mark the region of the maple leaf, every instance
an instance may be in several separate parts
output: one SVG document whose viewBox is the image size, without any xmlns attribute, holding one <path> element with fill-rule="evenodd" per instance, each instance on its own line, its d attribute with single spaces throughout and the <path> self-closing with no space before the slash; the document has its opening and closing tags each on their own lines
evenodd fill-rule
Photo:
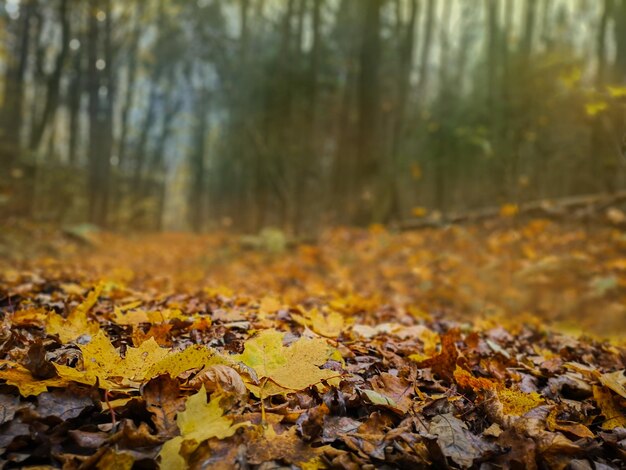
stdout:
<svg viewBox="0 0 626 470">
<path fill-rule="evenodd" d="M 248 461 L 253 464 L 259 464 L 270 461 L 283 460 L 301 468 L 325 468 L 314 465 L 322 463 L 318 460 L 328 446 L 314 448 L 302 441 L 296 433 L 295 427 L 278 435 L 271 425 L 265 431 L 262 438 L 252 440 L 247 450 Z"/>
<path fill-rule="evenodd" d="M 177 413 L 177 421 L 181 435 L 169 440 L 164 444 L 160 453 L 162 469 L 186 468 L 185 461 L 180 452 L 184 443 L 186 452 L 193 451 L 202 442 L 211 438 L 224 439 L 233 435 L 241 427 L 249 426 L 250 422 L 243 422 L 234 424 L 232 419 L 224 415 L 224 411 L 220 405 L 221 395 L 213 395 L 207 404 L 207 393 L 203 386 L 198 393 L 189 397 L 186 402 L 185 410 Z"/>
<path fill-rule="evenodd" d="M 0 366 L 4 367 L 0 372 L 0 379 L 6 380 L 6 384 L 16 386 L 23 397 L 36 396 L 44 392 L 48 391 L 48 387 L 64 387 L 68 385 L 68 381 L 63 378 L 51 378 L 42 380 L 34 377 L 28 369 L 20 364 L 10 361 L 2 360 Z"/>
<path fill-rule="evenodd" d="M 619 370 L 612 373 L 608 373 L 600 375 L 599 379 L 604 386 L 610 389 L 621 396 L 622 398 L 626 399 L 626 377 L 623 370 Z"/>
<path fill-rule="evenodd" d="M 243 353 L 235 357 L 248 366 L 255 370 L 259 378 L 265 378 L 270 379 L 281 388 L 291 390 L 301 390 L 329 379 L 340 376 L 337 372 L 319 368 L 331 358 L 333 351 L 325 340 L 317 338 L 313 339 L 301 338 L 288 347 L 283 346 L 283 333 L 275 330 L 264 330 L 259 335 L 246 341 Z M 262 392 L 265 396 L 273 394 L 285 393 L 285 390 L 272 388 L 271 390 L 263 388 Z M 260 391 L 257 387 L 248 386 L 257 395 Z"/>
<path fill-rule="evenodd" d="M 442 452 L 445 456 L 450 458 L 459 465 L 466 468 L 471 467 L 474 461 L 490 450 L 494 450 L 496 448 L 479 437 L 472 434 L 465 423 L 451 414 L 437 415 L 430 425 L 429 432 L 437 436 L 437 442 Z"/>
<path fill-rule="evenodd" d="M 172 377 L 176 377 L 189 370 L 206 368 L 212 365 L 217 365 L 222 364 L 231 365 L 234 361 L 220 354 L 215 349 L 200 345 L 193 345 L 181 351 L 168 353 L 161 358 L 150 365 L 146 371 L 146 377 L 154 377 L 163 374 L 168 374 Z"/>
<path fill-rule="evenodd" d="M 144 342 L 137 348 L 127 347 L 125 358 L 121 357 L 117 350 L 103 332 L 99 331 L 92 341 L 86 345 L 80 345 L 83 357 L 82 369 L 78 369 L 63 365 L 55 364 L 57 372 L 61 378 L 89 385 L 99 384 L 103 388 L 113 389 L 117 387 L 115 382 L 130 385 L 134 382 L 141 382 L 146 376 L 147 371 L 162 359 L 168 355 L 169 350 L 162 348 L 152 339 Z M 119 379 L 114 381 L 110 379 Z"/>
<path fill-rule="evenodd" d="M 332 311 L 326 315 L 322 313 L 316 308 L 311 310 L 300 315 L 292 314 L 292 318 L 301 324 L 310 328 L 315 332 L 322 336 L 330 338 L 337 338 L 345 326 L 345 318 L 339 313 Z"/>
<path fill-rule="evenodd" d="M 58 314 L 54 313 L 49 314 L 46 320 L 46 332 L 51 335 L 58 335 L 62 343 L 67 343 L 75 340 L 84 335 L 94 336 L 99 330 L 99 324 L 90 320 L 87 315 L 96 303 L 104 288 L 104 284 L 100 283 L 89 293 L 86 299 L 65 318 Z"/>
<path fill-rule="evenodd" d="M 418 368 L 431 368 L 433 372 L 444 378 L 448 379 L 452 378 L 456 367 L 457 360 L 459 356 L 459 352 L 455 344 L 460 338 L 460 334 L 458 329 L 453 329 L 445 333 L 445 334 L 442 338 L 442 343 L 441 352 L 430 358 L 418 362 Z"/>
<path fill-rule="evenodd" d="M 626 427 L 626 418 L 615 401 L 611 392 L 599 386 L 593 386 L 593 396 L 601 412 L 605 419 L 601 425 L 602 429 L 611 430 L 620 427 Z"/>
</svg>

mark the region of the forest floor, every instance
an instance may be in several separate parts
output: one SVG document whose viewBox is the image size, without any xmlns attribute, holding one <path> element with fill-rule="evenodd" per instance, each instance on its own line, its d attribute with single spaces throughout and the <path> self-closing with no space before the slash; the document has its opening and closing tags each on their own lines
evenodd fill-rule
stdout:
<svg viewBox="0 0 626 470">
<path fill-rule="evenodd" d="M 327 230 L 314 243 L 285 245 L 280 237 L 174 234 L 137 235 L 92 234 L 28 225 L 5 226 L 0 236 L 0 467 L 11 468 L 34 466 L 113 469 L 148 468 L 397 468 L 518 468 L 593 469 L 626 468 L 626 235 L 615 229 L 507 219 L 484 225 L 394 233 L 381 228 Z"/>
</svg>

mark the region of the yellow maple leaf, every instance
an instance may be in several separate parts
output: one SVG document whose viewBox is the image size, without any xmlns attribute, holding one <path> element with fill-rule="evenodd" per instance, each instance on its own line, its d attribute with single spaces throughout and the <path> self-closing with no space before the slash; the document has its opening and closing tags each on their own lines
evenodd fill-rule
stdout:
<svg viewBox="0 0 626 470">
<path fill-rule="evenodd" d="M 330 313 L 326 314 L 321 313 L 317 308 L 313 308 L 302 315 L 292 315 L 292 317 L 299 323 L 310 328 L 317 333 L 323 336 L 331 338 L 337 338 L 345 326 L 344 316 L 339 313 L 332 311 Z"/>
<path fill-rule="evenodd" d="M 496 393 L 503 408 L 505 415 L 521 416 L 525 414 L 529 411 L 543 404 L 545 402 L 538 393 L 534 392 L 530 393 L 526 393 L 516 389 L 501 387 L 496 387 Z"/>
<path fill-rule="evenodd" d="M 144 323 L 149 323 L 150 320 L 146 311 L 139 309 L 132 310 L 127 312 L 118 307 L 114 307 L 114 313 L 111 319 L 114 322 L 119 325 L 128 325 L 135 326 Z"/>
<path fill-rule="evenodd" d="M 281 302 L 277 299 L 273 297 L 267 296 L 262 298 L 259 307 L 259 314 L 263 315 L 276 313 L 282 306 Z"/>
<path fill-rule="evenodd" d="M 323 380 L 340 376 L 337 372 L 319 368 L 333 355 L 333 349 L 321 338 L 309 339 L 301 338 L 288 347 L 283 346 L 283 333 L 275 330 L 264 330 L 257 336 L 247 341 L 244 346 L 244 352 L 234 357 L 255 370 L 259 378 L 269 379 L 284 389 L 295 390 L 302 390 L 313 385 L 319 384 Z M 269 394 L 264 386 L 262 391 L 265 396 L 281 392 L 273 389 Z"/>
<path fill-rule="evenodd" d="M 36 396 L 48 390 L 48 387 L 65 387 L 69 384 L 65 379 L 61 378 L 39 379 L 33 377 L 30 371 L 20 364 L 10 361 L 0 361 L 0 366 L 4 367 L 0 372 L 0 379 L 5 380 L 8 385 L 16 386 L 23 397 Z"/>
<path fill-rule="evenodd" d="M 619 395 L 625 399 L 626 399 L 626 377 L 624 374 L 624 370 L 619 370 L 612 373 L 601 374 L 599 378 L 602 384 L 606 387 L 612 390 Z"/>
<path fill-rule="evenodd" d="M 168 374 L 172 377 L 176 377 L 189 370 L 198 369 L 212 365 L 227 364 L 233 362 L 228 360 L 225 356 L 220 355 L 216 350 L 202 345 L 193 345 L 182 351 L 169 353 L 156 362 L 150 365 L 145 374 L 146 378 L 151 378 L 163 374 Z"/>
<path fill-rule="evenodd" d="M 164 444 L 160 453 L 161 463 L 160 468 L 165 469 L 185 468 L 184 458 L 179 454 L 184 442 L 186 451 L 192 451 L 202 442 L 211 438 L 224 439 L 233 435 L 239 428 L 250 425 L 249 421 L 233 425 L 233 420 L 225 415 L 220 403 L 221 395 L 213 395 L 207 404 L 207 391 L 202 387 L 197 394 L 190 396 L 186 402 L 185 410 L 177 414 L 177 422 L 181 435 L 169 440 Z"/>
<path fill-rule="evenodd" d="M 611 430 L 617 427 L 626 427 L 626 418 L 616 403 L 611 392 L 602 387 L 593 385 L 593 396 L 602 414 L 605 418 L 601 425 L 602 429 Z"/>
<path fill-rule="evenodd" d="M 103 290 L 104 286 L 101 282 L 88 295 L 86 299 L 65 318 L 58 314 L 53 313 L 48 316 L 46 322 L 46 332 L 51 335 L 58 335 L 62 343 L 67 343 L 73 341 L 82 336 L 87 335 L 94 336 L 99 330 L 99 324 L 90 320 L 87 316 L 88 313 L 97 302 Z"/>
<path fill-rule="evenodd" d="M 99 331 L 92 341 L 86 345 L 80 345 L 83 357 L 83 363 L 80 369 L 57 364 L 55 366 L 59 376 L 65 379 L 94 386 L 97 381 L 101 387 L 109 389 L 116 388 L 118 384 L 130 385 L 134 382 L 141 382 L 146 377 L 148 370 L 168 355 L 169 349 L 160 348 L 153 338 L 143 343 L 137 348 L 129 347 L 123 359 L 103 332 Z"/>
</svg>

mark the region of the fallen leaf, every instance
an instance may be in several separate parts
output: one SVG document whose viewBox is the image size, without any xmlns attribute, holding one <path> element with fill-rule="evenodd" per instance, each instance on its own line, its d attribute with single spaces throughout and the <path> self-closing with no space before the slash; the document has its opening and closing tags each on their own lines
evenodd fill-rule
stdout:
<svg viewBox="0 0 626 470">
<path fill-rule="evenodd" d="M 185 443 L 187 451 L 195 449 L 202 442 L 211 438 L 224 439 L 235 434 L 238 429 L 250 425 L 246 422 L 234 424 L 232 419 L 224 415 L 224 411 L 220 405 L 221 395 L 213 395 L 207 404 L 207 394 L 205 389 L 201 388 L 198 393 L 189 397 L 185 404 L 185 410 L 177 413 L 177 422 L 181 435 L 170 440 L 165 443 L 160 453 L 161 461 L 161 468 L 182 468 L 186 465 L 180 453 L 181 448 Z"/>
<path fill-rule="evenodd" d="M 605 419 L 601 424 L 602 429 L 611 430 L 620 427 L 626 427 L 626 417 L 621 411 L 619 406 L 617 405 L 611 392 L 601 387 L 593 386 L 593 396 L 601 412 Z"/>
<path fill-rule="evenodd" d="M 96 303 L 103 290 L 104 286 L 101 282 L 88 295 L 86 299 L 65 318 L 55 313 L 51 313 L 46 320 L 46 330 L 48 334 L 58 336 L 62 343 L 68 343 L 86 335 L 91 337 L 97 334 L 99 330 L 99 324 L 89 319 L 87 315 Z"/>
<path fill-rule="evenodd" d="M 265 330 L 245 343 L 244 352 L 235 358 L 254 369 L 259 378 L 268 378 L 281 387 L 292 390 L 303 390 L 324 380 L 339 377 L 339 373 L 326 369 L 319 368 L 332 356 L 333 352 L 325 340 L 301 338 L 288 347 L 282 346 L 283 334 L 275 330 Z"/>
<path fill-rule="evenodd" d="M 478 436 L 473 435 L 468 429 L 465 423 L 451 414 L 437 415 L 431 423 L 429 428 L 429 432 L 437 436 L 437 442 L 443 454 L 462 467 L 468 468 L 472 466 L 475 460 L 479 459 L 487 452 L 494 450 L 493 446 L 489 444 Z"/>
</svg>

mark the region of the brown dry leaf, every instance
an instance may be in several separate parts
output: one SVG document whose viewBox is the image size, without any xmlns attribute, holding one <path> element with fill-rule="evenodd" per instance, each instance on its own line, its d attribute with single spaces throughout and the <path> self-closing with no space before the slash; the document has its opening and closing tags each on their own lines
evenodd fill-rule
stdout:
<svg viewBox="0 0 626 470">
<path fill-rule="evenodd" d="M 324 448 L 313 448 L 301 440 L 297 435 L 294 427 L 280 434 L 276 433 L 271 425 L 269 426 L 262 437 L 251 440 L 247 450 L 247 456 L 250 463 L 255 464 L 272 461 L 280 461 L 304 468 L 303 464 L 314 461 L 324 452 Z"/>
<path fill-rule="evenodd" d="M 433 372 L 443 378 L 452 379 L 454 372 L 456 369 L 459 353 L 455 343 L 460 339 L 460 333 L 458 329 L 452 329 L 445 333 L 442 339 L 442 347 L 440 353 L 428 359 L 418 362 L 418 368 L 431 368 Z"/>
<path fill-rule="evenodd" d="M 211 393 L 218 392 L 218 393 L 227 392 L 239 395 L 246 395 L 248 391 L 239 373 L 231 367 L 224 365 L 211 365 L 197 374 L 189 383 L 192 388 L 199 389 L 203 384 L 207 391 Z"/>
<path fill-rule="evenodd" d="M 135 461 L 134 457 L 128 452 L 118 452 L 112 449 L 109 449 L 98 462 L 96 466 L 97 470 L 131 470 Z"/>
<path fill-rule="evenodd" d="M 141 393 L 146 403 L 146 407 L 153 417 L 153 422 L 159 434 L 170 437 L 175 433 L 177 426 L 175 421 L 177 413 L 183 410 L 185 402 L 185 397 L 181 396 L 181 392 L 178 381 L 165 374 L 152 379 L 142 387 Z"/>
<path fill-rule="evenodd" d="M 22 327 L 29 327 L 34 326 L 39 327 L 43 327 L 48 319 L 49 315 L 43 308 L 39 308 L 30 306 L 27 308 L 21 309 L 12 314 L 10 318 L 11 323 L 15 326 Z"/>
<path fill-rule="evenodd" d="M 574 435 L 580 438 L 594 438 L 594 434 L 591 430 L 581 423 L 570 422 L 558 420 L 557 416 L 559 411 L 555 408 L 549 414 L 546 421 L 547 428 L 551 431 L 560 431 Z"/>
<path fill-rule="evenodd" d="M 437 436 L 437 442 L 443 454 L 462 467 L 467 468 L 471 467 L 475 461 L 488 452 L 494 451 L 495 447 L 478 436 L 473 435 L 468 429 L 465 423 L 451 414 L 437 415 L 432 421 L 429 428 L 429 432 Z"/>
<path fill-rule="evenodd" d="M 390 406 L 401 414 L 405 413 L 410 409 L 413 402 L 412 398 L 414 394 L 413 384 L 409 381 L 387 373 L 383 373 L 378 376 L 371 379 L 370 382 L 375 391 L 392 399 L 394 404 Z"/>
</svg>

